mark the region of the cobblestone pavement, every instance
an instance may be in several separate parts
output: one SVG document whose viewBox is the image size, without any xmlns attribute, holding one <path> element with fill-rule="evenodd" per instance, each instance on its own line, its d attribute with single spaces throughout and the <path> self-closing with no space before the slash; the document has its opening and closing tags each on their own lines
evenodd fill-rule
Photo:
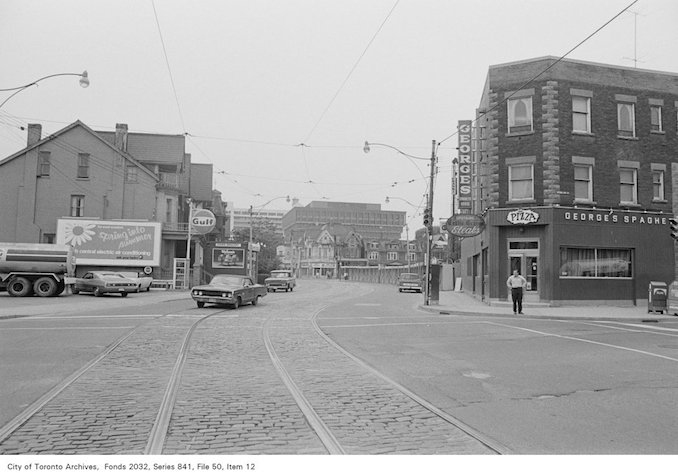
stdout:
<svg viewBox="0 0 678 473">
<path fill-rule="evenodd" d="M 326 454 L 327 450 L 311 427 L 271 361 L 264 340 L 264 329 L 267 325 L 273 348 L 295 384 L 348 454 L 476 454 L 491 453 L 482 444 L 421 406 L 392 386 L 340 352 L 315 331 L 312 320 L 328 299 L 335 302 L 357 291 L 369 292 L 369 287 L 337 284 L 320 286 L 309 291 L 268 295 L 258 307 L 247 306 L 217 314 L 201 323 L 194 333 L 163 449 L 163 454 Z M 107 357 L 88 371 L 16 431 L 0 445 L 1 454 L 140 454 L 144 451 L 184 336 L 197 316 L 162 317 L 144 325 Z M 204 308 L 200 314 L 215 312 L 217 308 Z"/>
</svg>

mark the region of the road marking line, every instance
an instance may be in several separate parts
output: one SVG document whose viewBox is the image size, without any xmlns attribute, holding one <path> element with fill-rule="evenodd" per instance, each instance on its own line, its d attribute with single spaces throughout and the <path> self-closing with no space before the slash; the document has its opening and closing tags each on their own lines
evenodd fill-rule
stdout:
<svg viewBox="0 0 678 473">
<path fill-rule="evenodd" d="M 116 327 L 110 326 L 112 327 L 24 327 L 26 328 L 18 327 L 14 327 L 0 328 L 0 332 L 10 330 L 98 330 L 113 329 L 111 330 L 120 329 L 131 329 L 135 326 L 122 326 Z"/>
<path fill-rule="evenodd" d="M 619 349 L 624 351 L 628 351 L 668 360 L 678 362 L 678 359 L 642 350 L 634 349 L 626 347 L 580 338 L 556 334 L 530 329 L 504 324 L 497 323 L 495 322 L 485 321 L 486 324 L 504 327 L 533 333 L 545 336 L 549 336 L 563 339 L 583 342 L 606 347 Z"/>
<path fill-rule="evenodd" d="M 58 315 L 50 316 L 36 316 L 30 317 L 23 319 L 24 321 L 35 320 L 44 320 L 67 319 L 91 319 L 114 318 L 129 318 L 152 317 L 160 317 L 164 314 L 135 314 L 117 315 L 95 315 L 73 316 L 62 316 Z"/>
<path fill-rule="evenodd" d="M 360 306 L 371 307 L 382 306 L 382 304 L 380 303 L 355 303 L 354 306 Z"/>
</svg>

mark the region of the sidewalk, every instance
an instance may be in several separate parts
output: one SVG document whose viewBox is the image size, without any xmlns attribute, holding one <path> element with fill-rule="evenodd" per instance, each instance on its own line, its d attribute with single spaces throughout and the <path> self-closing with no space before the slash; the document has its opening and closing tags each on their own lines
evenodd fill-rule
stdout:
<svg viewBox="0 0 678 473">
<path fill-rule="evenodd" d="M 523 303 L 523 315 L 514 315 L 512 311 L 512 305 L 509 301 L 490 306 L 463 292 L 441 291 L 439 297 L 439 304 L 430 306 L 420 305 L 420 309 L 430 312 L 470 316 L 499 316 L 521 318 L 604 320 L 644 321 L 672 320 L 678 321 L 678 316 L 655 313 L 648 313 L 646 303 L 636 306 L 577 306 L 549 307 L 543 304 L 537 304 Z"/>
<path fill-rule="evenodd" d="M 112 305 L 123 308 L 156 304 L 175 300 L 190 299 L 189 291 L 177 291 L 161 289 L 156 290 L 152 289 L 148 292 L 133 293 L 124 299 L 116 295 L 101 297 L 95 297 L 89 294 L 82 294 L 78 295 L 66 294 L 53 298 L 41 298 L 37 297 L 17 298 L 11 297 L 5 292 L 0 293 L 0 319 L 5 319 L 30 316 L 47 315 L 54 315 L 75 312 L 81 312 L 85 310 L 110 309 Z"/>
</svg>

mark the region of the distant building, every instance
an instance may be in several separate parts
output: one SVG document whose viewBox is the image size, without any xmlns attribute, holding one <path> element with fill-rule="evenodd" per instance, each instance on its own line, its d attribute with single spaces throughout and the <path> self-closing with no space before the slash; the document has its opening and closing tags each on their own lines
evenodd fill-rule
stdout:
<svg viewBox="0 0 678 473">
<path fill-rule="evenodd" d="M 283 234 L 282 223 L 282 219 L 287 210 L 263 209 L 258 210 L 254 209 L 251 213 L 249 208 L 235 208 L 231 205 L 228 206 L 231 223 L 230 233 L 239 230 L 249 229 L 252 221 L 267 221 L 276 227 L 276 233 Z"/>
<path fill-rule="evenodd" d="M 324 224 L 340 224 L 350 227 L 365 240 L 371 239 L 386 240 L 399 240 L 406 222 L 406 212 L 381 210 L 381 204 L 331 202 L 321 201 L 314 201 L 303 207 L 294 207 L 282 217 L 282 226 L 286 242 L 303 237 L 304 233 L 312 230 L 316 230 Z"/>
<path fill-rule="evenodd" d="M 556 305 L 562 302 L 624 302 L 632 305 L 647 297 L 648 283 L 653 280 L 669 282 L 674 279 L 674 245 L 667 220 L 674 214 L 678 187 L 678 74 L 599 64 L 552 57 L 545 57 L 490 67 L 476 117 L 475 163 L 476 168 L 473 210 L 485 216 L 486 230 L 476 237 L 462 239 L 461 258 L 464 290 L 490 302 L 509 298 L 505 280 L 516 269 L 527 279 L 527 301 L 546 301 Z"/>
</svg>

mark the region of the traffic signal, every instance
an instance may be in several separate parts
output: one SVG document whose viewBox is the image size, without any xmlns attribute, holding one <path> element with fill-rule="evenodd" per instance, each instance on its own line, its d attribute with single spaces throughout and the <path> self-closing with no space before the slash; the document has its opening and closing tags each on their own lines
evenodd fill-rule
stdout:
<svg viewBox="0 0 678 473">
<path fill-rule="evenodd" d="M 669 219 L 670 226 L 671 230 L 671 237 L 676 240 L 678 240 L 678 218 L 674 217 Z"/>
<path fill-rule="evenodd" d="M 431 212 L 432 211 L 428 208 L 424 210 L 423 217 L 423 222 L 425 227 L 430 227 L 432 223 Z"/>
</svg>

